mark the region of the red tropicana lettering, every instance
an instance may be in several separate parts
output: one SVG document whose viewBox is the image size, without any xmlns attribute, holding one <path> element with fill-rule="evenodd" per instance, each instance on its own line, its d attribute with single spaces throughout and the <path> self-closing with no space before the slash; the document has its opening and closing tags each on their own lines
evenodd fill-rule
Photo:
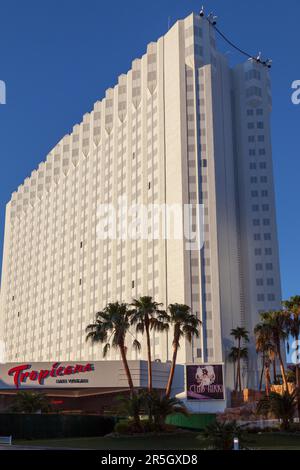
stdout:
<svg viewBox="0 0 300 470">
<path fill-rule="evenodd" d="M 13 374 L 14 378 L 14 383 L 17 389 L 18 388 L 19 388 L 21 381 L 21 376 L 22 372 L 26 370 L 31 368 L 31 365 L 29 364 L 26 364 L 18 366 L 12 368 L 8 371 L 8 375 L 12 376 Z M 24 378 L 23 376 L 23 380 L 24 382 Z M 25 375 L 24 373 L 23 375 Z"/>
<path fill-rule="evenodd" d="M 68 364 L 64 366 L 58 362 L 53 364 L 50 370 L 46 369 L 42 369 L 38 371 L 33 370 L 29 372 L 27 370 L 32 368 L 32 364 L 25 364 L 14 367 L 8 371 L 8 375 L 12 376 L 13 374 L 15 387 L 19 388 L 22 383 L 26 381 L 27 378 L 30 381 L 35 381 L 37 380 L 40 385 L 44 385 L 44 381 L 49 377 L 55 378 L 67 375 L 90 372 L 94 371 L 94 364 L 90 363 L 84 364 L 78 364 L 72 365 Z"/>
</svg>

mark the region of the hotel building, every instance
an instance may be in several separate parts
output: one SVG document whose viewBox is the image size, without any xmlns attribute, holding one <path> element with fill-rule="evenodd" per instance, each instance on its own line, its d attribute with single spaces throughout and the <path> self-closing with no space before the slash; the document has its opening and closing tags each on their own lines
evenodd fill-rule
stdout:
<svg viewBox="0 0 300 470">
<path fill-rule="evenodd" d="M 117 300 L 127 302 L 142 295 L 150 295 L 166 305 L 176 302 L 188 304 L 202 322 L 199 338 L 180 346 L 178 363 L 225 363 L 226 386 L 233 386 L 233 367 L 227 360 L 233 341 L 229 331 L 236 326 L 244 326 L 251 334 L 249 361 L 243 367 L 243 385 L 256 383 L 259 368 L 253 342 L 253 328 L 258 320 L 258 312 L 280 307 L 281 296 L 270 133 L 271 94 L 268 68 L 252 60 L 232 68 L 216 47 L 215 30 L 205 18 L 192 14 L 185 19 L 177 21 L 166 34 L 148 45 L 146 53 L 133 61 L 131 69 L 118 77 L 117 82 L 71 132 L 62 139 L 16 191 L 7 205 L 1 291 L 1 337 L 5 341 L 8 362 L 102 360 L 102 349 L 85 342 L 85 326 L 93 320 L 95 313 L 109 302 Z M 129 204 L 166 205 L 204 204 L 204 247 L 188 251 L 184 237 L 165 239 L 99 238 L 97 232 L 99 204 L 116 204 L 124 194 Z M 171 359 L 172 335 L 152 333 L 153 358 L 165 362 Z M 144 342 L 140 354 L 133 350 L 128 342 L 128 358 L 132 360 L 146 359 L 146 347 Z M 111 350 L 108 360 L 121 359 L 116 351 Z"/>
</svg>

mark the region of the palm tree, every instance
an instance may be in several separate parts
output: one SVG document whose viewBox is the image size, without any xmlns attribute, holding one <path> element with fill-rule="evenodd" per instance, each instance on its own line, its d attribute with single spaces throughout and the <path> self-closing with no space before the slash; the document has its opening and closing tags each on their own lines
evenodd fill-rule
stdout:
<svg viewBox="0 0 300 470">
<path fill-rule="evenodd" d="M 51 405 L 50 405 L 47 397 L 42 393 L 35 392 L 29 391 L 19 391 L 14 398 L 11 407 L 10 406 L 11 411 L 21 413 L 34 413 L 43 412 L 45 413 L 51 411 Z"/>
<path fill-rule="evenodd" d="M 247 330 L 243 327 L 237 327 L 233 329 L 232 329 L 230 334 L 231 334 L 238 343 L 237 348 L 237 367 L 236 378 L 237 376 L 236 385 L 236 392 L 239 387 L 239 391 L 242 391 L 241 378 L 241 358 L 242 360 L 241 353 L 242 353 L 241 349 L 241 343 L 242 341 L 247 342 L 249 342 L 249 334 Z M 243 354 L 245 355 L 245 351 Z"/>
<path fill-rule="evenodd" d="M 127 349 L 125 345 L 126 336 L 130 328 L 130 312 L 127 305 L 128 304 L 116 302 L 114 303 L 110 303 L 101 311 L 96 314 L 96 318 L 94 323 L 90 324 L 86 327 L 86 341 L 90 341 L 93 343 L 105 343 L 103 351 L 103 357 L 106 357 L 109 351 L 111 346 L 120 351 L 121 356 L 131 394 L 134 392 L 134 388 L 132 378 L 128 364 L 126 353 Z M 140 343 L 135 339 L 133 342 L 133 347 L 138 350 L 140 350 Z"/>
<path fill-rule="evenodd" d="M 285 313 L 281 310 L 275 311 L 264 312 L 260 314 L 262 321 L 266 328 L 269 328 L 270 332 L 270 337 L 271 341 L 274 345 L 277 357 L 279 361 L 282 378 L 283 382 L 284 390 L 288 390 L 288 388 L 286 376 L 284 364 L 281 351 L 281 342 L 287 338 L 286 325 L 286 317 Z"/>
<path fill-rule="evenodd" d="M 150 330 L 161 331 L 159 332 L 166 331 L 169 327 L 168 322 L 168 317 L 165 311 L 164 311 L 159 308 L 162 304 L 157 302 L 150 296 L 143 296 L 138 299 L 134 299 L 130 306 L 134 307 L 131 311 L 131 324 L 136 326 L 136 333 L 146 333 L 148 364 L 148 390 L 152 392 L 152 366 L 150 334 Z"/>
<path fill-rule="evenodd" d="M 156 430 L 161 430 L 164 428 L 165 422 L 167 416 L 175 413 L 182 414 L 186 416 L 189 414 L 187 409 L 181 401 L 174 397 L 170 398 L 165 395 L 161 395 L 158 391 L 153 391 L 150 393 L 148 393 L 145 399 L 146 410 L 148 414 L 154 421 L 154 425 Z"/>
<path fill-rule="evenodd" d="M 118 412 L 122 414 L 127 417 L 131 417 L 133 421 L 134 431 L 137 432 L 141 432 L 142 428 L 141 424 L 140 417 L 141 412 L 144 407 L 145 399 L 143 392 L 132 394 L 131 397 L 122 396 L 118 396 L 117 399 L 119 403 Z"/>
<path fill-rule="evenodd" d="M 235 363 L 233 364 L 237 364 L 239 360 L 244 360 L 248 359 L 248 350 L 246 347 L 242 348 L 242 347 L 239 348 L 235 346 L 233 346 L 230 351 L 229 355 L 228 356 L 229 361 Z M 238 369 L 237 367 L 235 378 L 235 392 L 236 390 L 237 392 L 240 381 Z"/>
<path fill-rule="evenodd" d="M 294 296 L 287 300 L 282 303 L 286 311 L 286 323 L 287 333 L 292 336 L 295 341 L 299 341 L 300 333 L 300 295 Z M 300 364 L 296 362 L 295 366 L 296 384 L 298 400 L 297 406 L 298 412 L 298 416 L 300 419 Z M 296 351 L 298 351 L 299 347 L 297 342 Z"/>
<path fill-rule="evenodd" d="M 192 314 L 189 306 L 182 304 L 175 303 L 168 306 L 170 324 L 173 325 L 173 352 L 172 363 L 170 371 L 167 385 L 166 390 L 166 397 L 169 398 L 171 391 L 174 375 L 176 364 L 178 350 L 180 346 L 180 342 L 181 338 L 185 338 L 189 343 L 191 343 L 193 336 L 199 337 L 199 328 L 201 321 L 197 319 L 195 315 Z"/>
<path fill-rule="evenodd" d="M 262 382 L 263 374 L 265 374 L 265 380 L 266 394 L 268 397 L 270 390 L 270 384 L 271 380 L 270 375 L 270 366 L 271 362 L 275 357 L 275 349 L 274 345 L 271 340 L 271 331 L 268 325 L 262 323 L 258 323 L 254 329 L 255 338 L 256 344 L 256 352 L 262 354 L 262 368 L 260 382 L 259 391 L 262 387 Z"/>
<path fill-rule="evenodd" d="M 218 450 L 232 450 L 233 446 L 234 438 L 238 438 L 241 448 L 244 448 L 247 441 L 247 432 L 234 421 L 226 421 L 222 422 L 216 421 L 207 426 L 204 430 L 202 440 L 203 438 L 211 445 L 213 449 Z"/>
<path fill-rule="evenodd" d="M 297 393 L 296 389 L 291 395 L 286 389 L 283 394 L 280 394 L 275 392 L 271 392 L 269 397 L 265 397 L 259 401 L 256 410 L 258 414 L 266 415 L 270 412 L 274 414 L 276 418 L 281 420 L 281 427 L 285 430 L 289 430 L 290 426 L 293 422 L 294 415 L 297 402 L 296 397 L 297 397 Z"/>
</svg>

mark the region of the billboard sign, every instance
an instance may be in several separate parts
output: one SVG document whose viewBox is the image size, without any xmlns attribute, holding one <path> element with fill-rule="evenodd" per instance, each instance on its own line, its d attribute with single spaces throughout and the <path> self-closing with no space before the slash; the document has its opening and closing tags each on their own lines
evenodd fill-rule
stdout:
<svg viewBox="0 0 300 470">
<path fill-rule="evenodd" d="M 29 363 L 1 364 L 0 369 L 0 389 L 14 388 L 19 389 L 29 388 L 66 387 L 95 386 L 95 375 L 96 369 L 94 363 L 67 363 L 56 362 L 52 363 Z"/>
<path fill-rule="evenodd" d="M 225 400 L 224 392 L 223 365 L 221 364 L 214 365 L 210 364 L 201 364 L 197 365 L 186 365 L 186 382 L 187 400 Z"/>
</svg>

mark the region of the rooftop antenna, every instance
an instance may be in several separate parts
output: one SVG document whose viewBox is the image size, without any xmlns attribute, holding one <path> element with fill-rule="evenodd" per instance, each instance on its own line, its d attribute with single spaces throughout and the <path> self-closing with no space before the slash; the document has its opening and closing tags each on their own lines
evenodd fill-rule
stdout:
<svg viewBox="0 0 300 470">
<path fill-rule="evenodd" d="M 211 25 L 215 26 L 217 23 L 217 16 L 214 15 L 212 11 L 207 17 L 207 19 Z"/>
<path fill-rule="evenodd" d="M 170 15 L 169 17 L 168 15 L 168 31 L 170 29 L 171 19 Z"/>
<path fill-rule="evenodd" d="M 205 12 L 204 11 L 204 7 L 203 4 L 199 14 L 201 16 L 199 17 L 204 17 Z"/>
</svg>

